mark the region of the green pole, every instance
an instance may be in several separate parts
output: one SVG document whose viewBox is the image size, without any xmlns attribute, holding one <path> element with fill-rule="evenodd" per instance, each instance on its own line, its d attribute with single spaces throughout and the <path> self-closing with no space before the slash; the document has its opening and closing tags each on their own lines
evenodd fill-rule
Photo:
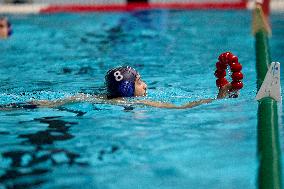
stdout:
<svg viewBox="0 0 284 189">
<path fill-rule="evenodd" d="M 258 31 L 255 35 L 255 39 L 256 57 L 256 61 L 257 79 L 257 90 L 259 90 L 261 86 L 270 65 L 271 61 L 270 53 L 269 51 L 268 38 L 267 34 L 263 31 Z"/>
<path fill-rule="evenodd" d="M 258 111 L 258 124 L 257 128 L 258 136 L 257 138 L 259 163 L 260 163 L 258 173 L 258 189 L 282 189 L 281 172 L 281 154 L 279 142 L 278 119 L 277 102 L 273 99 L 269 97 L 266 97 L 259 100 Z M 259 90 L 263 82 L 271 62 L 268 40 L 269 29 L 264 26 L 265 20 L 261 8 L 257 7 L 254 13 L 254 25 L 255 35 L 256 59 L 257 81 L 257 90 Z"/>
<path fill-rule="evenodd" d="M 267 97 L 260 100 L 258 110 L 258 152 L 259 160 L 258 183 L 260 189 L 282 189 L 281 182 L 281 157 L 279 143 L 278 125 L 277 104 L 275 101 Z"/>
</svg>

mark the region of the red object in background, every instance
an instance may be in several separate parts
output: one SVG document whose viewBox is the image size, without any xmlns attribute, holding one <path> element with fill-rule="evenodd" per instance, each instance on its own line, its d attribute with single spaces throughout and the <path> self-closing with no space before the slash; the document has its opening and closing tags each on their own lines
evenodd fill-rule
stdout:
<svg viewBox="0 0 284 189">
<path fill-rule="evenodd" d="M 231 2 L 214 2 L 207 0 L 209 1 L 205 1 L 199 2 L 200 1 L 184 3 L 174 2 L 170 3 L 162 2 L 158 3 L 146 2 L 131 2 L 123 4 L 114 3 L 112 4 L 101 4 L 103 5 L 97 4 L 64 4 L 60 5 L 56 4 L 45 7 L 39 10 L 42 13 L 47 13 L 70 12 L 91 12 L 98 11 L 96 12 L 130 11 L 141 10 L 162 9 L 166 9 L 185 10 L 200 9 L 204 10 L 213 9 L 229 10 L 234 9 L 247 9 L 247 0 L 242 0 Z"/>
<path fill-rule="evenodd" d="M 237 63 L 238 61 L 238 57 L 237 57 L 233 55 L 231 58 L 231 64 L 233 62 Z"/>
<path fill-rule="evenodd" d="M 240 81 L 232 81 L 231 85 L 232 83 L 232 88 L 236 90 L 241 90 L 239 89 L 243 88 L 243 83 Z"/>
<path fill-rule="evenodd" d="M 242 67 L 240 63 L 238 63 L 232 62 L 230 66 L 232 72 L 238 72 L 242 70 Z"/>
<path fill-rule="evenodd" d="M 216 80 L 216 85 L 220 88 L 224 86 L 229 83 L 226 78 L 220 78 Z"/>
<path fill-rule="evenodd" d="M 217 62 L 216 65 L 217 70 L 222 70 L 223 68 L 223 70 L 227 69 L 227 65 L 225 64 L 220 63 L 222 62 Z"/>
<path fill-rule="evenodd" d="M 268 17 L 269 17 L 270 13 L 270 0 L 263 0 L 263 2 L 261 6 L 262 6 L 262 10 L 263 10 L 265 16 Z"/>
<path fill-rule="evenodd" d="M 231 76 L 233 80 L 238 81 L 243 79 L 243 74 L 240 72 L 234 72 L 234 74 L 233 72 Z"/>
<path fill-rule="evenodd" d="M 224 78 L 226 75 L 226 71 L 224 70 L 217 70 L 219 69 L 216 70 L 214 76 L 215 74 L 216 78 Z"/>
<path fill-rule="evenodd" d="M 234 55 L 232 53 L 228 52 L 227 51 L 224 55 L 225 61 L 225 63 L 229 64 L 231 62 L 232 58 Z"/>
<path fill-rule="evenodd" d="M 216 84 L 219 89 L 229 83 L 225 77 L 226 75 L 226 71 L 227 65 L 229 65 L 232 72 L 231 78 L 232 76 L 232 81 L 231 83 L 232 87 L 231 91 L 234 91 L 239 90 L 243 87 L 243 83 L 241 81 L 243 78 L 243 74 L 241 73 L 242 67 L 242 66 L 238 61 L 238 57 L 234 55 L 230 52 L 224 52 L 226 53 L 222 53 L 218 58 L 219 62 L 216 63 L 216 69 L 217 69 L 214 74 L 218 79 L 216 80 Z"/>
</svg>

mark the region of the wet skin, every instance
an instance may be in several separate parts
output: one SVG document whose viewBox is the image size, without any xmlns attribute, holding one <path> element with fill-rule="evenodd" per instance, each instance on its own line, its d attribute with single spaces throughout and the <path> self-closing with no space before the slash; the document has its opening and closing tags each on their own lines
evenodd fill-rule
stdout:
<svg viewBox="0 0 284 189">
<path fill-rule="evenodd" d="M 6 18 L 2 18 L 1 20 L 0 18 L 0 38 L 1 38 L 5 39 L 3 38 L 8 38 L 9 27 L 8 26 L 8 22 Z"/>
<path fill-rule="evenodd" d="M 147 94 L 147 86 L 145 82 L 141 79 L 140 75 L 139 74 L 136 78 L 135 83 L 135 87 L 134 96 L 137 97 L 142 96 L 146 96 Z"/>
</svg>

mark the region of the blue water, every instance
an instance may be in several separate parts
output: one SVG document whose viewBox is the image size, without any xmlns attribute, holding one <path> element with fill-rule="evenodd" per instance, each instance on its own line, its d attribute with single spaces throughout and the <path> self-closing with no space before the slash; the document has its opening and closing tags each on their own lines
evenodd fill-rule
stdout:
<svg viewBox="0 0 284 189">
<path fill-rule="evenodd" d="M 14 34 L 10 39 L 0 41 L 0 82 L 0 100 L 1 104 L 42 99 L 52 100 L 67 97 L 80 92 L 92 94 L 104 94 L 104 75 L 107 70 L 118 65 L 129 65 L 135 67 L 148 85 L 148 100 L 155 100 L 180 104 L 205 98 L 215 98 L 217 94 L 214 75 L 216 61 L 219 54 L 225 51 L 230 51 L 237 55 L 243 66 L 244 84 L 240 97 L 236 99 L 226 99 L 189 109 L 181 110 L 161 109 L 135 105 L 131 108 L 115 105 L 83 103 L 71 104 L 56 108 L 21 109 L 0 112 L 0 188 L 74 188 L 133 189 L 176 188 L 213 189 L 228 188 L 235 189 L 244 188 L 248 189 L 257 188 L 257 170 L 258 166 L 256 146 L 257 104 L 255 100 L 256 84 L 254 38 L 251 34 L 251 13 L 246 11 L 144 11 L 127 13 L 103 13 L 9 16 L 13 25 Z M 274 32 L 271 41 L 271 54 L 274 61 L 284 62 L 283 47 L 284 13 L 274 13 L 271 21 Z M 280 123 L 280 136 L 284 137 L 283 124 Z"/>
</svg>

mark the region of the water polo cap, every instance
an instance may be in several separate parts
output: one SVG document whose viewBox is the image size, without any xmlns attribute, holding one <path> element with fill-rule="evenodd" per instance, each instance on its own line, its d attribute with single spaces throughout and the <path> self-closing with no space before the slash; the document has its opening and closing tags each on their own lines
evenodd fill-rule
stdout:
<svg viewBox="0 0 284 189">
<path fill-rule="evenodd" d="M 132 97 L 134 96 L 135 86 L 135 80 L 138 75 L 139 75 L 137 71 L 133 68 L 128 66 L 122 66 L 124 67 L 120 67 L 112 69 L 108 71 L 105 77 L 105 79 L 107 90 L 107 94 L 108 98 L 127 97 Z"/>
</svg>

